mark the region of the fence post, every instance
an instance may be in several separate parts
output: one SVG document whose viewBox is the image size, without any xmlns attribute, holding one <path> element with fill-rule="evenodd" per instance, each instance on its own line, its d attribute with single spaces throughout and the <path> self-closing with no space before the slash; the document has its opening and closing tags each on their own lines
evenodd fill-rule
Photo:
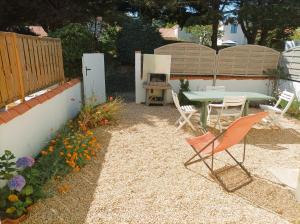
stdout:
<svg viewBox="0 0 300 224">
<path fill-rule="evenodd" d="M 20 57 L 17 44 L 17 37 L 16 33 L 12 33 L 12 41 L 15 54 L 16 58 L 16 63 L 18 76 L 20 88 L 20 96 L 21 102 L 23 102 L 25 101 L 25 97 L 24 82 L 22 72 L 22 68 L 21 64 Z"/>
</svg>

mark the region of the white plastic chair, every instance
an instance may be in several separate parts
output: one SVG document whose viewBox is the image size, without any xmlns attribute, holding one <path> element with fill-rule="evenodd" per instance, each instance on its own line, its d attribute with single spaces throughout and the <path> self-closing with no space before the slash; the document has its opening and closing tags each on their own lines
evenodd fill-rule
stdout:
<svg viewBox="0 0 300 224">
<path fill-rule="evenodd" d="M 192 105 L 188 105 L 180 106 L 180 105 L 177 94 L 172 89 L 172 95 L 174 103 L 181 116 L 180 117 L 175 123 L 175 125 L 178 125 L 176 129 L 176 131 L 180 129 L 186 124 L 187 124 L 195 131 L 196 129 L 190 121 L 191 117 L 197 113 L 197 109 Z"/>
<path fill-rule="evenodd" d="M 284 92 L 280 95 L 278 100 L 274 106 L 268 105 L 260 105 L 260 108 L 271 113 L 269 113 L 269 118 L 272 120 L 269 122 L 277 123 L 279 117 L 282 117 L 287 111 L 291 105 L 296 95 L 287 91 L 282 91 Z M 280 108 L 280 104 L 282 100 L 283 101 L 287 102 L 286 106 L 284 108 Z M 279 115 L 279 116 L 276 115 L 280 114 Z"/>
<path fill-rule="evenodd" d="M 206 91 L 213 91 L 211 90 L 220 91 L 225 91 L 226 90 L 225 86 L 206 86 Z"/>
<path fill-rule="evenodd" d="M 208 123 L 210 123 L 210 116 L 213 108 L 219 109 L 223 106 L 222 105 L 221 103 L 212 103 L 207 106 L 208 115 L 207 118 Z M 206 91 L 226 91 L 226 87 L 224 86 L 206 86 Z"/>
<path fill-rule="evenodd" d="M 215 125 L 218 124 L 220 132 L 222 132 L 223 128 L 221 121 L 222 118 L 227 118 L 232 117 L 235 119 L 234 120 L 242 116 L 246 101 L 246 97 L 244 96 L 227 96 L 223 98 L 223 103 L 218 106 L 220 108 L 217 121 Z"/>
</svg>

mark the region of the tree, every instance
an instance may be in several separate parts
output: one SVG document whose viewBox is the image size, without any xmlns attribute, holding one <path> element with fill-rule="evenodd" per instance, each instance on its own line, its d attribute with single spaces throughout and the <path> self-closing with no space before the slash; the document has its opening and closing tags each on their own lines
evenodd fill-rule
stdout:
<svg viewBox="0 0 300 224">
<path fill-rule="evenodd" d="M 296 28 L 300 23 L 299 13 L 299 9 L 300 1 L 290 0 L 240 0 L 236 9 L 235 14 L 238 21 L 241 25 L 241 27 L 250 45 L 256 43 L 262 45 L 266 45 L 269 36 L 272 31 L 277 30 L 277 34 L 284 34 L 286 30 L 292 30 Z"/>
<path fill-rule="evenodd" d="M 105 0 L 84 0 L 86 1 L 78 0 L 33 0 L 0 0 L 0 30 L 9 31 L 19 26 L 34 25 L 41 25 L 48 31 L 52 31 L 69 23 L 75 22 L 81 23 L 89 21 L 92 18 L 99 16 L 111 15 L 114 10 L 119 4 L 117 0 L 113 0 L 109 1 Z"/>
<path fill-rule="evenodd" d="M 211 25 L 210 25 L 192 25 L 194 26 L 190 26 L 186 27 L 186 31 L 190 33 L 196 38 L 197 38 L 200 44 L 208 46 L 211 46 L 212 27 Z M 222 34 L 219 30 L 218 32 L 218 37 L 221 37 L 221 33 Z"/>
<path fill-rule="evenodd" d="M 92 33 L 88 30 L 86 26 L 76 23 L 71 23 L 49 34 L 50 38 L 51 37 L 61 38 L 63 52 L 64 66 L 64 70 L 67 77 L 74 77 L 81 76 L 82 72 L 81 68 L 82 62 L 82 57 L 83 53 L 92 53 L 97 52 L 98 48 L 96 40 Z"/>
<path fill-rule="evenodd" d="M 157 29 L 150 24 L 146 22 L 146 23 L 139 19 L 131 19 L 124 23 L 118 37 L 117 42 L 117 50 L 120 61 L 124 64 L 134 64 L 135 51 L 138 50 L 142 51 L 144 53 L 153 53 L 153 50 L 158 47 L 163 45 L 164 41 L 161 36 Z"/>
</svg>

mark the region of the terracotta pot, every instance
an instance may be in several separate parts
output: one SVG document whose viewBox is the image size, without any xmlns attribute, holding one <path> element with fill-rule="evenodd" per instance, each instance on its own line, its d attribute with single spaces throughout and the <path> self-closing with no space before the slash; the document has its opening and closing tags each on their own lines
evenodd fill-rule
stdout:
<svg viewBox="0 0 300 224">
<path fill-rule="evenodd" d="M 26 218 L 27 220 L 27 214 L 23 214 L 23 215 L 16 219 L 13 219 L 7 218 L 2 221 L 1 220 L 1 224 L 18 224 L 25 220 Z"/>
</svg>

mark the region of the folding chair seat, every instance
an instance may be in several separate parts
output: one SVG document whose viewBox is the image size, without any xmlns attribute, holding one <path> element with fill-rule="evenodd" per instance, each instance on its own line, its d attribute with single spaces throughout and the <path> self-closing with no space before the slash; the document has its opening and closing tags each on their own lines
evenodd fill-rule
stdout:
<svg viewBox="0 0 300 224">
<path fill-rule="evenodd" d="M 266 112 L 261 112 L 256 114 L 242 117 L 233 122 L 228 128 L 228 129 L 216 136 L 209 132 L 201 136 L 190 138 L 186 140 L 193 149 L 195 153 L 191 158 L 184 163 L 185 166 L 201 161 L 206 165 L 211 172 L 212 175 L 226 191 L 231 192 L 244 186 L 252 181 L 251 173 L 241 164 L 245 161 L 246 145 L 246 136 L 247 134 L 253 126 L 255 124 L 259 122 L 269 114 Z M 221 153 L 219 152 L 225 151 L 236 163 L 246 174 L 250 180 L 232 189 L 230 189 L 226 186 L 224 182 L 217 174 L 214 169 L 214 157 L 216 153 Z M 242 161 L 238 161 L 229 151 L 228 149 L 232 146 L 238 143 L 244 139 L 243 156 Z M 211 165 L 205 160 L 211 157 Z"/>
<path fill-rule="evenodd" d="M 180 106 L 180 105 L 177 94 L 172 90 L 172 95 L 174 103 L 181 116 L 180 117 L 175 123 L 175 125 L 178 125 L 176 129 L 177 130 L 181 129 L 185 124 L 187 124 L 195 131 L 196 129 L 192 123 L 190 122 L 192 116 L 197 114 L 198 111 L 197 110 L 193 105 L 186 105 Z"/>
</svg>

